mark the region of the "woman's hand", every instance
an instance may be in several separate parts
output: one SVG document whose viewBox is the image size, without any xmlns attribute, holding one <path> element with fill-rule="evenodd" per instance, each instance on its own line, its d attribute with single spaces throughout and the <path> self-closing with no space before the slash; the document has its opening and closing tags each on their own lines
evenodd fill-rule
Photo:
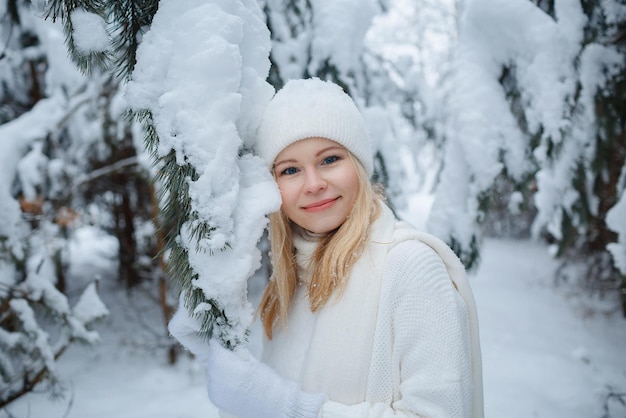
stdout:
<svg viewBox="0 0 626 418">
<path fill-rule="evenodd" d="M 242 418 L 271 418 L 286 417 L 313 418 L 317 417 L 323 403 L 327 400 L 327 396 L 323 394 L 312 394 L 301 391 L 296 384 L 282 378 L 268 366 L 255 359 L 247 349 L 241 348 L 231 351 L 225 348 L 217 341 L 213 340 L 210 344 L 206 361 L 207 386 L 210 399 L 217 407 Z"/>
<path fill-rule="evenodd" d="M 193 354 L 197 357 L 201 359 L 207 355 L 209 350 L 209 343 L 201 338 L 198 333 L 201 327 L 200 319 L 190 316 L 183 302 L 184 297 L 184 293 L 181 293 L 177 310 L 168 324 L 168 329 L 171 335 L 182 345 Z"/>
<path fill-rule="evenodd" d="M 219 408 L 243 418 L 272 418 L 285 417 L 316 418 L 323 404 L 328 398 L 323 394 L 312 394 L 301 391 L 296 384 L 283 379 L 268 366 L 255 359 L 246 348 L 237 348 L 233 351 L 224 348 L 220 342 L 214 339 L 207 343 L 198 334 L 201 326 L 200 321 L 189 314 L 183 303 L 183 295 L 181 295 L 178 308 L 168 325 L 168 330 L 173 337 L 205 364 L 209 398 Z"/>
</svg>

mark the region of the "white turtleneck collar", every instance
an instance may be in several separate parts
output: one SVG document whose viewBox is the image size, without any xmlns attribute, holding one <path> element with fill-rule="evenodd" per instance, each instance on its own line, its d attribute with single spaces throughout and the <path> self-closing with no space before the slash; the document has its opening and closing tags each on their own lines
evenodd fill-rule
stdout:
<svg viewBox="0 0 626 418">
<path fill-rule="evenodd" d="M 292 238 L 295 251 L 295 258 L 298 269 L 298 277 L 300 283 L 307 283 L 310 281 L 312 272 L 310 262 L 321 240 L 326 234 L 314 233 L 304 229 L 293 223 L 292 228 Z"/>
</svg>

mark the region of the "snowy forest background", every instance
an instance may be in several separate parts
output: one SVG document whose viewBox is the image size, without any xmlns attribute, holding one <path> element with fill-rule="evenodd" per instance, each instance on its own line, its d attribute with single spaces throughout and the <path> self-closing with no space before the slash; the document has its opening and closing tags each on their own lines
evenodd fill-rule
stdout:
<svg viewBox="0 0 626 418">
<path fill-rule="evenodd" d="M 98 321 L 111 313 L 100 297 L 105 290 L 120 297 L 113 305 L 134 304 L 140 293 L 160 311 L 161 333 L 155 343 L 172 364 L 181 361 L 179 347 L 167 337 L 166 326 L 180 286 L 192 290 L 191 308 L 205 302 L 205 332 L 218 334 L 226 344 L 240 344 L 252 319 L 252 306 L 240 297 L 263 252 L 264 215 L 277 207 L 270 180 L 253 155 L 252 140 L 264 103 L 289 79 L 315 76 L 340 83 L 365 113 L 376 149 L 375 179 L 384 184 L 392 207 L 401 214 L 417 195 L 429 207 L 422 226 L 448 242 L 471 272 L 479 269 L 486 242 L 493 238 L 540 242 L 555 266 L 552 280 L 566 292 L 574 288 L 599 302 L 604 316 L 626 316 L 626 3 L 620 0 L 160 0 L 0 0 L 0 348 L 0 410 L 9 416 L 12 405 L 32 392 L 67 393 L 58 361 L 73 343 L 99 344 Z M 86 258 L 102 264 L 99 275 L 77 277 Z M 609 388 L 607 398 L 624 405 L 626 388 Z M 623 334 L 625 319 L 610 324 Z"/>
</svg>

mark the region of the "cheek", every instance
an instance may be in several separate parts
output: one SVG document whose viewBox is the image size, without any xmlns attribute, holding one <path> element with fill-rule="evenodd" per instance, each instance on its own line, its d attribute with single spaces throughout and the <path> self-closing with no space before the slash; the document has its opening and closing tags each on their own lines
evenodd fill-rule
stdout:
<svg viewBox="0 0 626 418">
<path fill-rule="evenodd" d="M 349 190 L 352 198 L 355 199 L 358 194 L 359 188 L 360 186 L 357 173 L 352 167 L 351 169 L 347 170 L 342 177 L 343 180 L 342 185 L 345 190 Z"/>
<path fill-rule="evenodd" d="M 288 182 L 280 182 L 278 183 L 280 194 L 281 192 L 281 198 L 283 209 L 288 208 L 295 204 L 295 202 L 297 199 L 297 191 L 293 184 L 289 184 Z"/>
</svg>

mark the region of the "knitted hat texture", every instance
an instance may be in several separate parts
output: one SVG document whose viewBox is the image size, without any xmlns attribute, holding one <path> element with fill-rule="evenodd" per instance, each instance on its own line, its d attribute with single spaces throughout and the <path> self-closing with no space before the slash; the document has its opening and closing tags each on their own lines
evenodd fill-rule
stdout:
<svg viewBox="0 0 626 418">
<path fill-rule="evenodd" d="M 255 150 L 271 170 L 277 155 L 286 147 L 299 140 L 314 137 L 320 137 L 332 140 L 344 146 L 361 162 L 370 177 L 373 171 L 373 159 L 370 141 L 365 122 L 353 100 L 336 84 L 316 78 L 289 81 L 275 95 L 264 112 L 257 136 Z"/>
</svg>

